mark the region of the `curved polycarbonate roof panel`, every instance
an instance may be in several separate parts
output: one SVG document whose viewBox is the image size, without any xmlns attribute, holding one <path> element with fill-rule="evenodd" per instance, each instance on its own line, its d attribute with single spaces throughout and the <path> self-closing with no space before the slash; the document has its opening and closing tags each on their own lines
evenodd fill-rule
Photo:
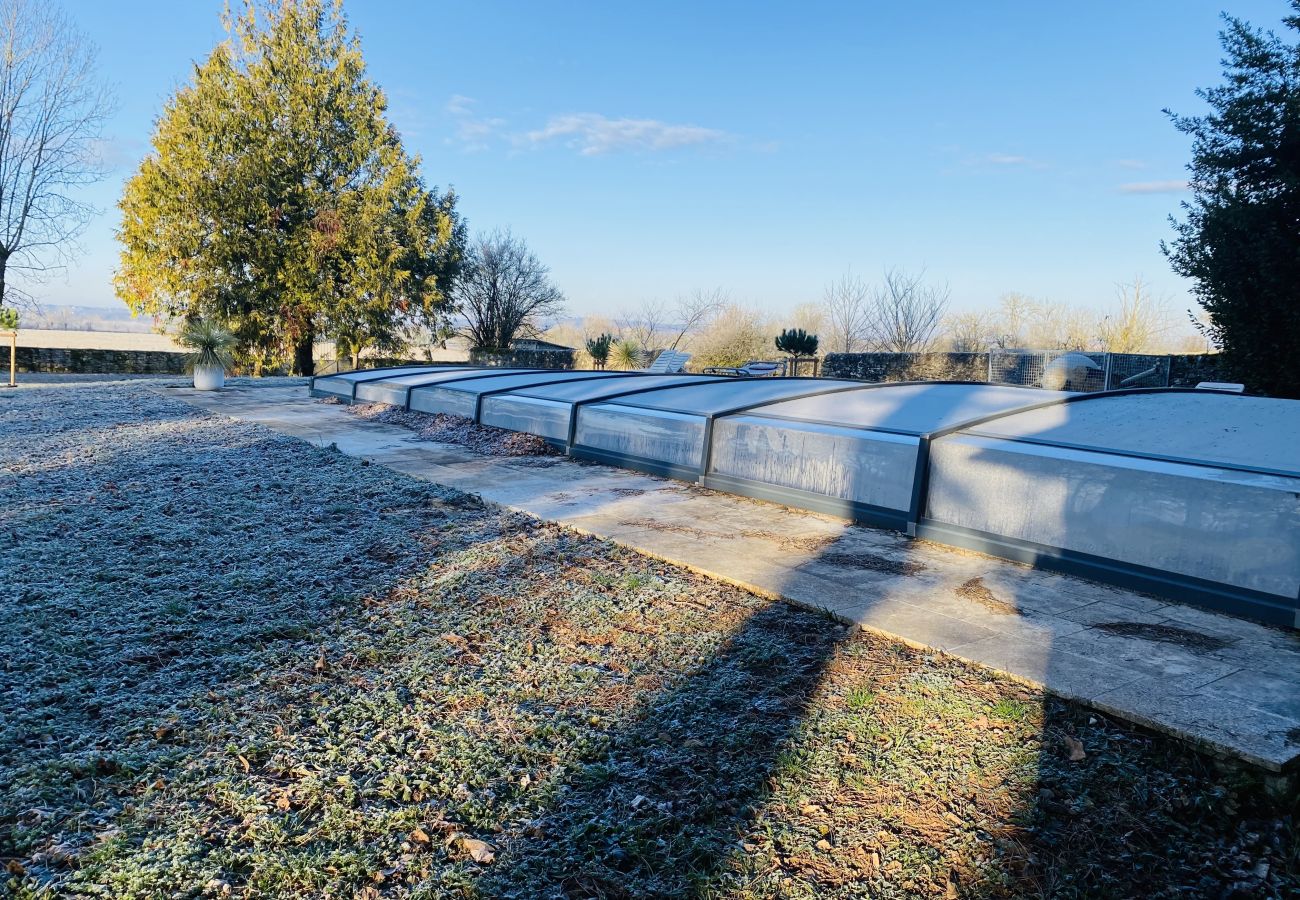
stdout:
<svg viewBox="0 0 1300 900">
<path fill-rule="evenodd" d="M 351 397 L 354 384 L 415 373 L 437 371 L 443 367 L 432 365 L 426 366 L 409 366 L 386 369 L 358 370 L 326 376 L 317 376 L 312 383 L 312 389 L 316 391 Z"/>
<path fill-rule="evenodd" d="M 422 386 L 466 379 L 475 379 L 494 376 L 501 373 L 500 369 L 478 367 L 451 366 L 414 374 L 389 377 L 363 382 L 357 386 L 356 399 L 400 405 L 404 405 L 409 391 Z"/>
<path fill-rule="evenodd" d="M 750 411 L 749 415 L 831 425 L 843 428 L 865 428 L 909 434 L 925 434 L 997 413 L 1044 403 L 1071 395 L 1063 393 L 992 385 L 935 383 L 909 384 L 875 386 L 775 403 Z"/>
<path fill-rule="evenodd" d="M 480 413 L 482 423 L 511 430 L 531 433 L 559 443 L 567 443 L 575 404 L 598 400 L 609 396 L 652 387 L 670 387 L 681 384 L 722 380 L 716 376 L 680 375 L 629 375 L 613 379 L 569 382 L 537 387 L 524 388 L 485 398 Z"/>
<path fill-rule="evenodd" d="M 508 396 L 544 399 L 571 403 L 597 399 L 616 393 L 652 388 L 666 388 L 674 385 L 695 384 L 733 380 L 722 376 L 684 375 L 635 374 L 622 376 L 614 382 L 592 381 L 569 384 L 561 384 L 512 390 Z"/>
<path fill-rule="evenodd" d="M 707 383 L 694 384 L 615 399 L 609 402 L 637 408 L 669 411 L 702 416 L 714 415 L 737 407 L 780 400 L 799 395 L 845 387 L 859 386 L 858 382 L 829 379 L 795 378 L 774 378 L 740 379 L 733 378 Z"/>
<path fill-rule="evenodd" d="M 1090 450 L 1200 462 L 1209 465 L 1241 466 L 1291 472 L 1300 476 L 1300 402 L 1202 391 L 1169 392 L 1154 391 L 1110 396 L 1102 394 L 1084 400 L 1004 417 L 979 426 L 971 432 L 998 438 L 1027 440 Z"/>
<path fill-rule="evenodd" d="M 621 380 L 622 376 L 618 373 L 612 372 L 557 370 L 535 370 L 516 373 L 504 373 L 471 380 L 461 383 L 453 383 L 440 386 L 448 390 L 454 390 L 473 394 L 508 389 L 525 389 L 531 386 L 541 386 L 550 383 L 563 383 L 577 381 L 584 383 L 588 380 L 599 382 L 609 380 Z"/>
<path fill-rule="evenodd" d="M 930 448 L 928 489 L 921 535 L 942 541 L 1229 608 L 1247 605 L 1255 616 L 1294 626 L 1300 588 L 1300 451 L 1300 402 L 1201 392 L 1152 392 L 1095 396 L 1002 417 L 934 440 Z"/>
</svg>

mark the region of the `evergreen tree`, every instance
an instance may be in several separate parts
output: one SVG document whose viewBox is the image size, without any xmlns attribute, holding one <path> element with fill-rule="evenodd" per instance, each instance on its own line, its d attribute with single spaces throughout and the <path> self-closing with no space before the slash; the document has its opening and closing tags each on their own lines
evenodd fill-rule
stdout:
<svg viewBox="0 0 1300 900">
<path fill-rule="evenodd" d="M 1176 272 L 1195 281 L 1194 294 L 1208 315 L 1208 336 L 1221 347 L 1228 370 L 1252 389 L 1276 396 L 1300 398 L 1300 193 L 1300 46 L 1229 16 L 1223 35 L 1225 83 L 1197 93 L 1212 109 L 1206 116 L 1183 117 L 1169 113 L 1176 127 L 1193 138 L 1190 186 L 1194 197 L 1182 205 L 1186 220 L 1173 222 L 1179 237 L 1163 248 Z M 1296 14 L 1283 20 L 1290 29 L 1300 29 L 1300 0 L 1291 0 Z"/>
<path fill-rule="evenodd" d="M 422 317 L 433 323 L 446 308 L 446 294 L 460 266 L 465 238 L 452 193 L 429 192 L 386 115 L 386 97 L 367 77 L 359 43 L 349 29 L 339 0 L 282 0 L 263 10 L 250 0 L 241 16 L 226 21 L 228 36 L 195 71 L 193 82 L 170 99 L 156 125 L 152 151 L 126 186 L 120 203 L 122 255 L 116 281 L 119 296 L 136 312 L 165 317 L 203 317 L 223 322 L 239 337 L 239 357 L 254 369 L 288 363 L 303 374 L 312 372 L 311 342 L 329 336 L 355 358 L 365 346 L 391 351 L 400 347 L 403 326 Z"/>
</svg>

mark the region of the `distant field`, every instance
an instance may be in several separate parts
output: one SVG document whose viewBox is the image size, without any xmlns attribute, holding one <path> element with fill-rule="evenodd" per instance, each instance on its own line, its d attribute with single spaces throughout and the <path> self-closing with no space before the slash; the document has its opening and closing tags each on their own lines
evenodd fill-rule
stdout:
<svg viewBox="0 0 1300 900">
<path fill-rule="evenodd" d="M 184 352 L 169 336 L 152 333 L 50 329 L 36 329 L 20 328 L 18 332 L 18 345 L 23 347 L 44 348 Z"/>
</svg>

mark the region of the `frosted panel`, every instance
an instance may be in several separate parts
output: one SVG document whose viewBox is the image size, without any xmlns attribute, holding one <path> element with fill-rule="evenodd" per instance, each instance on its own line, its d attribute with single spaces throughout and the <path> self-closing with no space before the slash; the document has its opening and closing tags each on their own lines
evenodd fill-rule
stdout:
<svg viewBox="0 0 1300 900">
<path fill-rule="evenodd" d="M 699 384 L 722 381 L 723 377 L 691 375 L 662 375 L 628 376 L 624 375 L 617 378 L 530 388 L 522 388 L 511 392 L 512 395 L 571 402 L 595 399 L 626 391 L 686 384 Z M 627 400 L 634 400 L 634 395 Z"/>
<path fill-rule="evenodd" d="M 475 394 L 487 391 L 493 391 L 514 388 L 523 389 L 535 385 L 543 385 L 553 382 L 563 383 L 576 380 L 580 383 L 587 383 L 582 380 L 594 378 L 597 384 L 615 377 L 611 372 L 603 375 L 589 371 L 550 370 L 507 374 L 476 379 L 449 387 L 450 389 L 459 390 Z"/>
<path fill-rule="evenodd" d="M 826 379 L 769 378 L 752 380 L 731 379 L 670 389 L 624 398 L 618 401 L 625 405 L 705 415 L 718 413 L 737 406 L 777 400 L 839 386 L 855 385 L 855 382 Z"/>
<path fill-rule="evenodd" d="M 1231 471 L 964 436 L 936 440 L 931 450 L 928 517 L 939 522 L 1295 599 L 1300 585 L 1300 479 Z"/>
<path fill-rule="evenodd" d="M 1198 392 L 1136 394 L 1100 397 L 1012 416 L 979 426 L 978 434 L 1030 438 L 1140 454 L 1155 454 L 1216 463 L 1300 471 L 1300 401 L 1282 400 Z"/>
<path fill-rule="evenodd" d="M 704 419 L 696 416 L 609 404 L 580 407 L 575 444 L 582 446 L 673 465 L 697 468 L 701 465 L 704 433 Z"/>
<path fill-rule="evenodd" d="M 413 374 L 439 371 L 442 367 L 432 366 L 415 366 L 381 370 L 359 370 L 316 378 L 313 384 L 314 390 L 342 396 L 351 397 L 353 384 L 357 382 L 365 383 L 374 380 L 400 377 Z"/>
<path fill-rule="evenodd" d="M 996 413 L 1047 402 L 1069 396 L 1065 393 L 983 385 L 931 384 L 901 384 L 870 387 L 775 403 L 752 411 L 757 415 L 826 422 L 852 427 L 876 427 L 916 434 L 928 433 Z"/>
<path fill-rule="evenodd" d="M 918 442 L 915 437 L 816 425 L 802 425 L 745 415 L 720 419 L 714 423 L 711 472 L 906 512 L 910 508 Z"/>
<path fill-rule="evenodd" d="M 524 432 L 556 440 L 567 441 L 570 416 L 572 405 L 564 402 L 507 394 L 484 398 L 481 414 L 481 423 L 518 432 Z"/>
<path fill-rule="evenodd" d="M 439 387 L 425 388 L 410 392 L 410 410 L 433 414 L 451 414 L 473 419 L 476 410 L 477 396 L 468 393 Z"/>
<path fill-rule="evenodd" d="M 360 400 L 401 405 L 405 403 L 407 391 L 414 387 L 476 376 L 483 371 L 461 367 L 440 369 L 441 370 L 397 377 L 362 383 L 357 386 L 356 398 Z"/>
</svg>

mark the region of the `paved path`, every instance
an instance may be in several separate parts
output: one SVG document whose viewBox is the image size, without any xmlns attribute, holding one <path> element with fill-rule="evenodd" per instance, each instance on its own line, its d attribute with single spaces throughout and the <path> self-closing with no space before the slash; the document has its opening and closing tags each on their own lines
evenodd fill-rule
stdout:
<svg viewBox="0 0 1300 900">
<path fill-rule="evenodd" d="M 312 401 L 303 387 L 238 387 L 209 395 L 182 388 L 159 388 L 197 405 L 381 464 L 408 475 L 478 494 L 484 499 L 570 526 L 766 595 L 821 609 L 866 629 L 982 664 L 1069 698 L 1280 773 L 1300 766 L 1300 636 L 1139 594 L 863 527 L 832 518 L 706 490 L 696 486 L 567 459 L 486 457 L 459 446 L 422 441 L 407 429 L 364 421 L 339 406 Z"/>
</svg>

